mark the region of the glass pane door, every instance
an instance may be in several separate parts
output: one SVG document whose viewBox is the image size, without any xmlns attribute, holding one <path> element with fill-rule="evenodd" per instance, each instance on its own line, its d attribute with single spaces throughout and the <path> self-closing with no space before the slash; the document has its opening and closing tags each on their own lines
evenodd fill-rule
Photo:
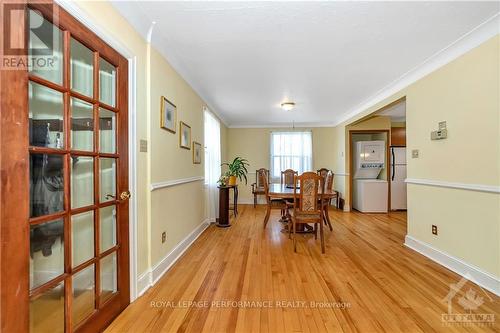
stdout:
<svg viewBox="0 0 500 333">
<path fill-rule="evenodd" d="M 30 209 L 29 230 L 30 234 L 29 283 L 30 292 L 29 321 L 30 332 L 72 332 L 85 325 L 118 296 L 124 287 L 120 282 L 120 275 L 129 274 L 120 267 L 121 249 L 127 240 L 118 233 L 122 230 L 127 230 L 117 217 L 126 217 L 124 202 L 119 198 L 120 172 L 128 172 L 123 166 L 124 158 L 117 143 L 121 117 L 121 106 L 117 98 L 119 94 L 117 81 L 120 76 L 120 66 L 106 57 L 93 41 L 81 40 L 70 31 L 53 24 L 36 11 L 28 8 L 28 19 L 43 20 L 44 36 L 57 36 L 57 42 L 51 42 L 57 65 L 52 69 L 36 68 L 29 72 L 29 143 L 30 163 L 29 176 L 30 182 L 29 195 Z M 33 35 L 29 35 L 29 46 L 40 42 Z"/>
</svg>

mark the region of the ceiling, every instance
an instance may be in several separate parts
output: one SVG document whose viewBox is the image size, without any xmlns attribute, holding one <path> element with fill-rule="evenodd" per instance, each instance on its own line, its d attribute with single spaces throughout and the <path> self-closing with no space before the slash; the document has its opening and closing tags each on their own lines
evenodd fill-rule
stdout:
<svg viewBox="0 0 500 333">
<path fill-rule="evenodd" d="M 113 4 L 146 39 L 152 21 L 156 22 L 150 41 L 206 102 L 211 109 L 229 126 L 278 126 L 289 125 L 293 122 L 304 125 L 331 124 L 352 113 L 353 109 L 399 78 L 454 42 L 499 12 L 499 2 L 206 2 L 114 1 Z M 289 112 L 279 109 L 282 101 L 294 101 L 297 107 Z"/>
<path fill-rule="evenodd" d="M 406 102 L 407 101 L 403 100 L 395 104 L 385 108 L 381 111 L 376 113 L 377 115 L 382 116 L 388 116 L 390 117 L 392 122 L 405 122 L 406 120 Z"/>
</svg>

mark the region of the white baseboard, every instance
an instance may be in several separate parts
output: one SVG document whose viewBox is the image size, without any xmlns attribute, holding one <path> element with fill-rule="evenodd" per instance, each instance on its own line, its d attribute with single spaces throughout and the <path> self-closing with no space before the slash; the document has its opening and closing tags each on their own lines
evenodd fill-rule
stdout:
<svg viewBox="0 0 500 333">
<path fill-rule="evenodd" d="M 138 277 L 137 286 L 138 293 L 137 297 L 143 295 L 147 290 L 158 282 L 158 281 L 184 253 L 212 222 L 216 222 L 212 217 L 205 220 L 198 226 L 185 238 L 176 246 L 157 264 L 151 269 L 147 271 Z"/>
<path fill-rule="evenodd" d="M 435 248 L 430 245 L 425 243 L 410 236 L 406 235 L 404 245 L 413 250 L 416 251 L 434 261 L 460 275 L 475 283 L 481 287 L 488 290 L 497 295 L 500 296 L 500 279 L 488 273 L 487 273 L 476 267 Z"/>
<path fill-rule="evenodd" d="M 147 269 L 147 271 L 140 275 L 137 279 L 137 292 L 136 299 L 143 295 L 152 285 L 151 275 L 151 271 Z"/>
</svg>

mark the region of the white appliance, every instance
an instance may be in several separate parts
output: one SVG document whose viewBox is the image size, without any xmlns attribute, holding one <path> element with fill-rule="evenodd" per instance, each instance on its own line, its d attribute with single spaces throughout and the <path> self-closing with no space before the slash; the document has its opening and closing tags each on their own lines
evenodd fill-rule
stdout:
<svg viewBox="0 0 500 333">
<path fill-rule="evenodd" d="M 385 162 L 385 141 L 358 141 L 354 148 L 354 169 L 355 167 L 354 179 L 376 179 L 384 166 Z"/>
<path fill-rule="evenodd" d="M 385 141 L 360 141 L 355 144 L 353 153 L 354 161 L 353 200 L 353 208 L 361 212 L 387 212 L 388 204 L 388 180 L 378 179 L 377 178 L 384 167 L 386 158 Z"/>
<path fill-rule="evenodd" d="M 386 213 L 388 210 L 388 183 L 386 180 L 374 179 L 357 179 L 353 181 L 353 208 L 361 212 L 370 213 Z"/>
<path fill-rule="evenodd" d="M 407 186 L 405 180 L 407 175 L 406 170 L 406 147 L 391 147 L 391 210 L 407 210 Z"/>
</svg>

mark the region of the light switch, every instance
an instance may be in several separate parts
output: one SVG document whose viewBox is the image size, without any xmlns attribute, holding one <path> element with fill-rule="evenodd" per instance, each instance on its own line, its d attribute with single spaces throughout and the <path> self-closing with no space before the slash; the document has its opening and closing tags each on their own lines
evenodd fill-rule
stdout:
<svg viewBox="0 0 500 333">
<path fill-rule="evenodd" d="M 417 149 L 413 149 L 412 152 L 412 158 L 418 158 L 419 156 L 419 150 Z"/>
<path fill-rule="evenodd" d="M 140 152 L 147 152 L 148 150 L 148 145 L 147 140 L 140 140 Z"/>
<path fill-rule="evenodd" d="M 439 130 L 445 130 L 447 128 L 446 121 L 442 121 L 438 123 L 438 126 Z"/>
</svg>

